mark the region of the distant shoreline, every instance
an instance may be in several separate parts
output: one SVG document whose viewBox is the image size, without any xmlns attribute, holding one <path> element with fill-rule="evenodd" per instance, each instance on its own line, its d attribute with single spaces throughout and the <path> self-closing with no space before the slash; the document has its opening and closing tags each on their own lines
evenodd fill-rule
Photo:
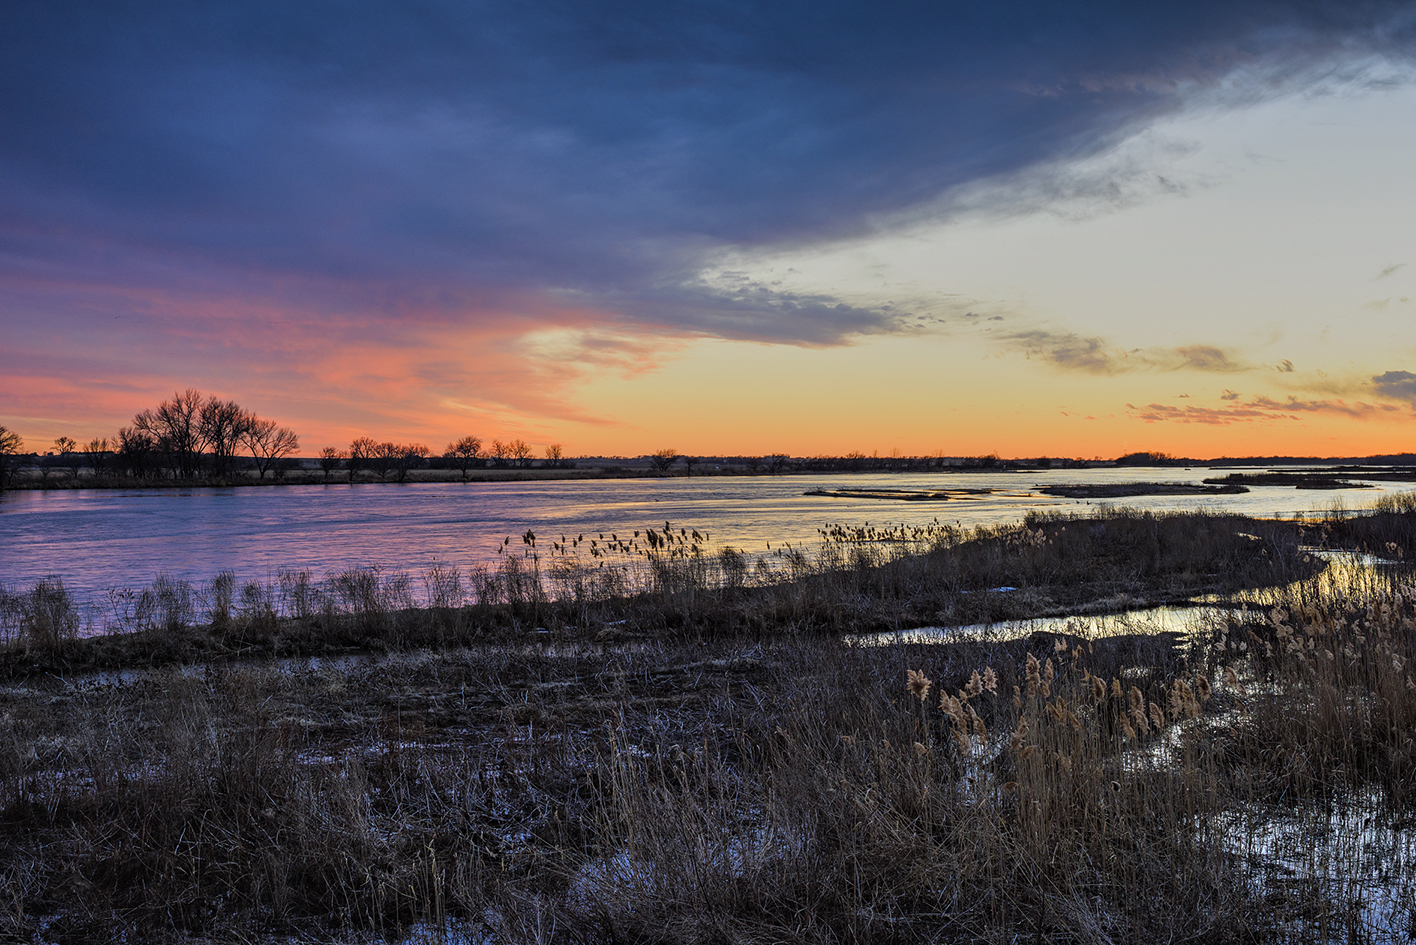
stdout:
<svg viewBox="0 0 1416 945">
<path fill-rule="evenodd" d="M 1150 467 L 1111 460 L 1067 460 L 1065 465 L 1042 465 L 1037 460 L 997 460 L 991 464 L 964 461 L 957 464 L 936 458 L 892 458 L 872 461 L 876 464 L 866 468 L 843 467 L 838 458 L 792 458 L 790 464 L 775 469 L 763 464 L 754 465 L 741 457 L 700 459 L 690 471 L 680 467 L 662 473 L 646 457 L 576 460 L 573 467 L 482 467 L 465 475 L 455 468 L 410 469 L 401 481 L 394 473 L 384 478 L 369 469 L 361 469 L 352 483 L 347 470 L 334 470 L 328 474 L 310 465 L 314 460 L 299 460 L 300 466 L 261 478 L 247 469 L 227 478 L 134 478 L 81 468 L 76 477 L 71 467 L 51 466 L 44 476 L 34 464 L 20 468 L 10 478 L 6 491 L 167 490 L 266 486 L 469 484 L 574 480 L 679 479 L 713 477 L 779 478 L 792 476 L 1042 474 L 1096 469 L 1195 468 L 1197 469 L 1304 467 L 1303 473 L 1272 471 L 1264 474 L 1233 474 L 1225 478 L 1205 478 L 1209 487 L 1162 484 L 1035 486 L 1047 494 L 1080 496 L 1087 490 L 1097 490 L 1084 497 L 1161 494 L 1160 492 L 1115 492 L 1140 485 L 1154 486 L 1172 492 L 1236 493 L 1235 485 L 1298 485 L 1303 488 L 1347 488 L 1338 481 L 1345 477 L 1388 481 L 1416 481 L 1416 462 L 1381 462 L 1408 458 L 1406 455 L 1343 459 L 1283 460 L 1242 458 L 1206 462 L 1152 464 Z"/>
</svg>

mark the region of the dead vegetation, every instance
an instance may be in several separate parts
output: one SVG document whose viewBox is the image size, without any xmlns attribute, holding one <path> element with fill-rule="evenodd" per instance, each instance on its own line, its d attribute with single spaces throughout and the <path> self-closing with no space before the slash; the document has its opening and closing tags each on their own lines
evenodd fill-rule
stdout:
<svg viewBox="0 0 1416 945">
<path fill-rule="evenodd" d="M 493 577 L 444 570 L 415 583 L 386 573 L 246 589 L 223 577 L 190 599 L 172 586 L 131 607 L 152 623 L 126 634 L 81 639 L 51 583 L 42 594 L 9 596 L 8 681 L 0 691 L 0 868 L 9 894 L 0 905 L 4 936 L 45 942 L 339 939 L 489 935 L 494 942 L 1385 941 L 1408 935 L 1416 916 L 1404 825 L 1412 821 L 1410 732 L 1416 729 L 1416 593 L 1400 569 L 1344 583 L 1301 578 L 1314 570 L 1293 541 L 1248 522 L 1230 545 L 1210 515 L 1172 526 L 1162 518 L 1030 522 L 1023 529 L 936 540 L 921 555 L 890 555 L 878 536 L 843 535 L 816 559 L 778 558 L 776 577 L 757 576 L 755 564 L 686 553 L 646 576 L 587 567 L 551 597 L 547 562 L 518 557 Z M 1069 633 L 878 646 L 847 645 L 818 616 L 826 601 L 866 592 L 898 609 L 1007 583 L 1052 599 L 1228 586 L 1250 579 L 1249 608 L 1218 609 L 1205 634 L 1086 639 Z M 1347 810 L 1390 845 L 1347 843 L 1284 858 L 1273 851 L 1276 822 L 1317 837 Z M 788 616 L 774 634 L 765 618 L 708 634 L 693 613 L 743 614 L 749 606 Z M 335 637 L 314 656 L 280 657 L 322 630 Z M 917 592 L 931 561 L 943 576 Z M 122 671 L 74 670 L 108 659 Z M 1096 582 L 1078 581 L 1085 553 Z M 200 627 L 182 608 L 207 608 Z"/>
</svg>

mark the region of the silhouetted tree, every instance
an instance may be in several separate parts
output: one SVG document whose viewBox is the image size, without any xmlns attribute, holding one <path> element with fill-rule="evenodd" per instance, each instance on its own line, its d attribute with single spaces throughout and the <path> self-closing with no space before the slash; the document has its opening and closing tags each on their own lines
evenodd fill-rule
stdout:
<svg viewBox="0 0 1416 945">
<path fill-rule="evenodd" d="M 159 449 L 155 437 L 145 431 L 130 426 L 119 429 L 117 438 L 115 461 L 120 471 L 134 478 L 145 478 L 158 473 L 158 463 Z"/>
<path fill-rule="evenodd" d="M 135 416 L 133 429 L 148 436 L 158 452 L 164 455 L 169 469 L 174 477 L 184 479 L 195 478 L 200 469 L 202 448 L 201 419 L 203 400 L 200 391 L 190 388 L 183 392 L 176 393 L 171 400 L 162 402 L 155 410 L 144 410 Z"/>
<path fill-rule="evenodd" d="M 385 441 L 376 445 L 371 455 L 369 463 L 371 467 L 379 477 L 381 481 L 385 481 L 392 469 L 402 447 L 392 441 Z"/>
<path fill-rule="evenodd" d="M 545 448 L 545 465 L 549 468 L 560 468 L 564 463 L 563 447 L 559 444 L 551 444 Z"/>
<path fill-rule="evenodd" d="M 503 467 L 507 465 L 510 454 L 510 444 L 494 439 L 492 442 L 490 449 L 493 464 L 498 467 Z"/>
<path fill-rule="evenodd" d="M 233 401 L 223 401 L 211 396 L 202 404 L 199 415 L 199 437 L 200 447 L 210 451 L 211 471 L 216 477 L 229 477 L 235 472 L 235 457 L 243 442 L 247 441 L 253 424 L 273 422 L 259 420 L 256 416 L 245 411 Z"/>
<path fill-rule="evenodd" d="M 348 461 L 349 481 L 353 483 L 360 468 L 370 466 L 378 450 L 379 445 L 371 437 L 360 437 L 351 442 Z"/>
<path fill-rule="evenodd" d="M 685 455 L 681 457 L 686 469 L 686 476 L 691 477 L 693 468 L 701 462 L 701 457 Z"/>
<path fill-rule="evenodd" d="M 23 443 L 22 437 L 0 424 L 0 489 L 8 488 L 18 465 L 18 455 Z"/>
<path fill-rule="evenodd" d="M 657 451 L 649 456 L 652 470 L 660 475 L 665 475 L 680 457 L 676 450 L 671 448 L 665 448 Z"/>
<path fill-rule="evenodd" d="M 779 475 L 788 468 L 790 461 L 790 457 L 786 454 L 770 454 L 765 458 L 771 475 Z"/>
<path fill-rule="evenodd" d="M 79 470 L 82 464 L 82 458 L 78 450 L 78 444 L 71 437 L 61 436 L 54 440 L 54 446 L 64 467 L 69 470 L 71 479 L 76 480 L 79 474 Z"/>
<path fill-rule="evenodd" d="M 279 460 L 295 452 L 299 448 L 298 437 L 290 428 L 278 426 L 274 420 L 256 418 L 253 416 L 247 421 L 241 437 L 252 454 L 260 479 L 264 479 L 265 473 L 274 467 Z"/>
<path fill-rule="evenodd" d="M 416 444 L 396 445 L 390 455 L 392 469 L 397 482 L 402 483 L 406 481 L 409 471 L 422 465 L 424 459 L 431 453 L 428 446 Z"/>
<path fill-rule="evenodd" d="M 332 472 L 337 469 L 346 456 L 344 452 L 333 447 L 325 447 L 320 453 L 318 461 L 320 467 L 323 472 L 325 481 L 328 481 Z"/>
<path fill-rule="evenodd" d="M 534 452 L 531 446 L 521 439 L 515 439 L 506 444 L 508 458 L 518 467 L 530 467 L 534 459 Z"/>
<path fill-rule="evenodd" d="M 109 440 L 105 437 L 91 439 L 83 448 L 85 462 L 91 469 L 94 477 L 98 478 L 102 469 L 106 466 L 108 460 Z"/>
<path fill-rule="evenodd" d="M 461 471 L 463 480 L 467 481 L 469 477 L 469 470 L 475 465 L 479 465 L 482 442 L 479 437 L 469 435 L 449 444 L 443 456 L 452 461 L 453 465 Z"/>
</svg>

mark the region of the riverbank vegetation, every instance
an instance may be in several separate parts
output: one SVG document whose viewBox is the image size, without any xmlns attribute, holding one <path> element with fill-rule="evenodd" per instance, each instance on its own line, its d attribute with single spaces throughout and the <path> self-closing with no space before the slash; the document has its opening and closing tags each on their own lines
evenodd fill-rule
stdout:
<svg viewBox="0 0 1416 945">
<path fill-rule="evenodd" d="M 0 717 L 0 871 L 7 879 L 0 926 L 14 940 L 651 942 L 1380 941 L 1407 936 L 1416 923 L 1411 773 L 1416 706 L 1416 591 L 1395 552 L 1386 568 L 1331 574 L 1294 525 L 1215 515 L 1112 513 L 1089 519 L 1036 518 L 1014 528 L 824 529 L 819 550 L 784 549 L 761 564 L 671 525 L 624 535 L 512 537 L 500 568 L 470 572 L 439 566 L 417 576 L 372 570 L 244 583 L 225 573 L 203 588 L 168 578 L 112 596 L 102 619 L 78 606 L 57 579 L 5 593 Z M 909 643 L 844 635 L 914 625 L 1113 608 L 1206 594 L 1232 600 L 1187 638 L 1131 624 L 1119 635 L 983 632 Z M 1416 516 L 1404 505 L 1367 531 L 1347 518 L 1302 527 L 1407 548 Z"/>
</svg>

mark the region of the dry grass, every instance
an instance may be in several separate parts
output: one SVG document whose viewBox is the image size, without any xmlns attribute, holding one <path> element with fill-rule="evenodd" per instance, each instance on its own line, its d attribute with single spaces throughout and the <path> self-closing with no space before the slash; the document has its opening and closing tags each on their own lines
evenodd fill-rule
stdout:
<svg viewBox="0 0 1416 945">
<path fill-rule="evenodd" d="M 550 574 L 551 564 L 519 558 L 494 574 L 438 569 L 418 582 L 386 571 L 240 587 L 227 577 L 199 593 L 153 587 L 134 637 L 166 643 L 123 650 L 112 636 L 63 643 L 57 656 L 76 666 L 87 649 L 127 660 L 123 675 L 35 672 L 38 648 L 13 635 L 0 700 L 0 934 L 49 941 L 397 937 L 413 928 L 479 930 L 498 942 L 1382 941 L 1410 932 L 1413 887 L 1400 854 L 1351 843 L 1283 864 L 1271 852 L 1277 822 L 1311 838 L 1351 815 L 1393 839 L 1409 833 L 1416 699 L 1416 590 L 1400 571 L 1344 582 L 1310 580 L 1253 593 L 1250 609 L 1218 610 L 1211 632 L 1191 640 L 1157 634 L 1085 640 L 1070 634 L 857 647 L 827 633 L 761 633 L 764 612 L 787 615 L 778 629 L 821 629 L 813 615 L 866 589 L 902 608 L 914 598 L 1024 574 L 1055 595 L 1090 562 L 1102 582 L 1075 592 L 1202 587 L 1305 571 L 1280 532 L 1227 542 L 1214 516 L 1185 521 L 1197 534 L 1147 518 L 1030 522 L 1025 529 L 937 539 L 923 555 L 893 555 L 877 543 L 836 542 L 820 558 L 779 561 L 795 584 L 727 557 L 687 554 L 642 575 L 596 567 Z M 7 627 L 65 625 L 74 609 L 11 593 Z M 761 624 L 737 617 L 748 632 L 688 633 L 703 615 L 745 614 L 752 606 Z M 611 617 L 658 627 L 656 636 L 594 639 Z M 588 631 L 528 642 L 522 631 L 556 618 Z M 325 632 L 321 659 L 276 660 L 272 654 L 311 646 Z M 182 652 L 203 658 L 187 668 L 140 668 Z M 384 634 L 380 649 L 336 654 Z M 946 577 L 911 592 L 931 566 Z M 1355 878 L 1382 875 L 1380 894 Z M 420 589 L 431 608 L 406 606 Z"/>
<path fill-rule="evenodd" d="M 283 656 L 455 646 L 524 639 L 529 632 L 584 638 L 685 638 L 793 633 L 856 633 L 1016 620 L 1040 615 L 1117 610 L 1257 587 L 1280 586 L 1324 567 L 1300 551 L 1296 526 L 1217 514 L 1155 515 L 1124 510 L 1089 519 L 1034 518 L 1015 528 L 980 528 L 966 534 L 944 525 L 909 529 L 823 529 L 821 546 L 811 552 L 785 546 L 760 559 L 728 547 L 711 553 L 705 536 L 668 526 L 634 533 L 537 541 L 529 532 L 491 570 L 438 563 L 417 576 L 395 569 L 355 569 L 319 577 L 307 571 L 281 571 L 273 581 L 240 583 L 226 571 L 202 588 L 162 575 L 149 588 L 111 590 L 106 608 L 85 611 L 53 582 L 26 593 L 32 597 L 58 587 L 57 608 L 71 624 L 101 629 L 100 638 L 77 647 L 38 642 L 25 644 L 30 657 L 53 671 L 265 655 Z M 44 621 L 24 594 L 11 592 L 0 603 L 0 627 L 11 640 L 41 640 Z"/>
</svg>

